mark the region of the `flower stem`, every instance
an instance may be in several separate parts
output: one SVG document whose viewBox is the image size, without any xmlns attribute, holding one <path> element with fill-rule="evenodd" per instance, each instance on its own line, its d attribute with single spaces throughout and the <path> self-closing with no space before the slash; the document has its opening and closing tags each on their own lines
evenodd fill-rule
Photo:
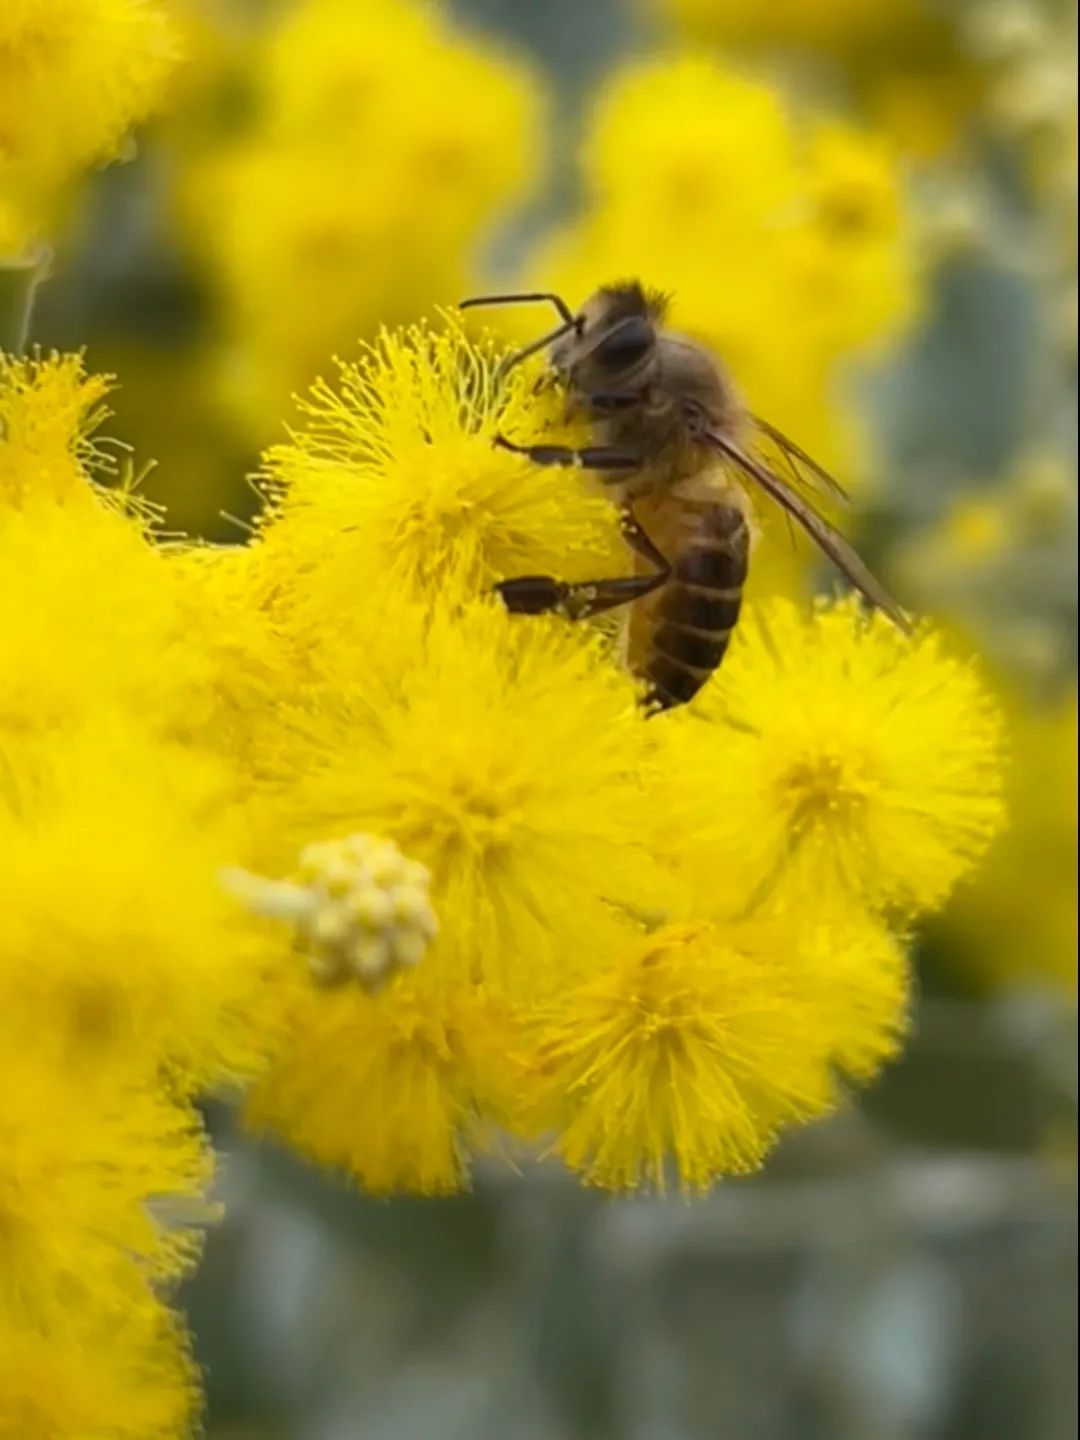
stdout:
<svg viewBox="0 0 1080 1440">
<path fill-rule="evenodd" d="M 0 260 L 0 350 L 16 355 L 23 354 L 27 343 L 35 293 L 45 271 L 43 256 L 38 252 L 19 259 Z"/>
</svg>

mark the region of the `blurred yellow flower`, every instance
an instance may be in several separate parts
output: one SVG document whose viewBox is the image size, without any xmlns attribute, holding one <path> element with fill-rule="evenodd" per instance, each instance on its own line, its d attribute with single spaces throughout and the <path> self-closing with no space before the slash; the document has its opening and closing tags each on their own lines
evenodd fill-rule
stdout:
<svg viewBox="0 0 1080 1440">
<path fill-rule="evenodd" d="M 579 215 L 544 237 L 524 268 L 527 283 L 562 291 L 573 305 L 619 274 L 635 274 L 673 295 L 672 323 L 716 348 L 755 412 L 765 415 L 812 452 L 833 463 L 854 440 L 835 402 L 835 385 L 858 349 L 898 337 L 917 303 L 914 264 L 898 165 L 878 136 L 785 104 L 775 88 L 696 52 L 630 63 L 617 70 L 598 88 L 583 151 L 586 202 Z"/>
<path fill-rule="evenodd" d="M 165 1440 L 189 1440 L 199 1411 L 197 1376 L 180 1320 L 145 1290 L 134 1289 L 118 1293 L 113 1302 L 90 1314 L 75 1306 L 49 1327 L 0 1319 L 0 1440 Z"/>
<path fill-rule="evenodd" d="M 1004 821 L 1000 772 L 1002 732 L 995 706 L 972 666 L 950 657 L 930 630 L 908 640 L 879 615 L 862 617 L 856 602 L 846 601 L 805 613 L 784 601 L 761 604 L 748 617 L 718 678 L 703 692 L 699 713 L 716 727 L 674 716 L 700 754 L 723 747 L 723 765 L 713 762 L 700 835 L 723 852 L 750 903 L 791 899 L 826 908 L 834 897 L 913 913 L 939 906 L 957 880 L 975 865 Z"/>
<path fill-rule="evenodd" d="M 920 20 L 925 23 L 931 13 L 925 0 L 889 0 L 884 5 L 878 0 L 777 0 L 766 8 L 750 0 L 652 0 L 657 7 L 691 32 L 704 37 L 729 40 L 761 39 L 773 42 L 832 48 L 844 51 L 865 47 L 869 43 L 892 39 Z"/>
<path fill-rule="evenodd" d="M 173 1085 L 187 1091 L 231 1085 L 255 1071 L 272 1045 L 288 995 L 288 968 L 267 931 L 259 930 L 218 882 L 220 867 L 244 858 L 244 828 L 224 807 L 228 779 L 213 762 L 193 751 L 155 742 L 143 733 L 138 719 L 88 705 L 83 725 L 55 735 L 0 737 L 0 867 L 8 900 L 0 914 L 0 1010 L 8 1023 L 34 1034 L 39 1053 L 92 1074 L 168 1075 Z"/>
<path fill-rule="evenodd" d="M 977 982 L 1003 985 L 1041 982 L 1075 994 L 1077 974 L 1077 698 L 1075 689 L 1055 704 L 1040 705 L 1016 693 L 1008 697 L 1009 735 L 1012 756 L 1008 776 L 1009 828 L 996 840 L 979 871 L 959 889 L 940 918 L 936 932 L 949 953 Z"/>
<path fill-rule="evenodd" d="M 119 1084 L 90 1072 L 68 1074 L 43 1047 L 38 1051 L 36 1030 L 23 1029 L 6 1007 L 2 1027 L 6 1077 L 0 1100 L 0 1342 L 7 1321 L 48 1326 L 62 1320 L 66 1302 L 81 1294 L 93 1306 L 108 1307 L 114 1291 L 140 1277 L 146 1280 L 172 1279 L 184 1271 L 197 1249 L 193 1231 L 168 1232 L 150 1213 L 150 1201 L 200 1198 L 210 1172 L 209 1150 L 195 1114 L 160 1093 L 153 1077 Z"/>
<path fill-rule="evenodd" d="M 823 332 L 822 343 L 834 355 L 897 333 L 901 321 L 909 319 L 914 305 L 912 258 L 908 243 L 896 158 L 884 141 L 836 120 L 819 123 L 809 134 L 805 154 L 807 193 L 806 223 L 788 232 L 791 263 L 816 301 L 815 314 Z"/>
<path fill-rule="evenodd" d="M 555 404 L 531 395 L 535 374 L 519 367 L 501 387 L 494 373 L 498 356 L 489 346 L 472 346 L 454 324 L 442 334 L 419 328 L 385 334 L 354 363 L 341 365 L 337 389 L 321 381 L 300 405 L 303 422 L 287 443 L 269 449 L 262 468 L 271 499 L 270 516 L 261 533 L 262 568 L 292 600 L 294 615 L 304 612 L 322 628 L 347 625 L 349 612 L 369 614 L 364 596 L 381 594 L 387 583 L 409 598 L 446 607 L 516 573 L 551 570 L 569 579 L 584 578 L 597 566 L 626 564 L 613 506 L 572 472 L 541 468 L 493 444 L 499 430 L 527 438 L 552 425 Z"/>
<path fill-rule="evenodd" d="M 166 5 L 156 0 L 6 0 L 0 12 L 0 189 L 16 195 L 25 207 L 27 234 L 47 219 L 59 187 L 81 169 L 118 157 L 130 127 L 145 119 L 161 104 L 166 83 L 178 60 L 177 36 Z"/>
<path fill-rule="evenodd" d="M 901 588 L 926 610 L 944 618 L 978 640 L 981 649 L 999 665 L 1041 683 L 1073 668 L 1075 620 L 1066 578 L 1074 560 L 1077 507 L 1075 464 L 1052 451 L 1037 448 L 1020 454 L 1004 480 L 965 489 L 945 500 L 940 514 L 927 524 L 909 529 L 895 545 L 891 562 Z"/>
<path fill-rule="evenodd" d="M 725 50 L 796 58 L 804 68 L 808 62 L 819 72 L 830 69 L 862 104 L 866 112 L 912 154 L 933 159 L 955 144 L 978 103 L 978 74 L 960 34 L 963 7 L 941 6 L 933 0 L 779 0 L 764 6 L 753 0 L 647 0 L 647 7 L 671 22 L 678 33 L 692 40 L 713 42 Z"/>
<path fill-rule="evenodd" d="M 258 437 L 266 439 L 293 389 L 310 384 L 329 355 L 385 324 L 408 320 L 463 293 L 491 227 L 530 190 L 541 167 L 541 105 L 538 81 L 524 65 L 459 32 L 439 10 L 407 0 L 304 0 L 269 31 L 255 65 L 262 78 L 255 122 L 242 139 L 196 162 L 184 185 L 191 243 L 204 255 L 224 306 L 228 349 L 221 378 Z"/>
</svg>

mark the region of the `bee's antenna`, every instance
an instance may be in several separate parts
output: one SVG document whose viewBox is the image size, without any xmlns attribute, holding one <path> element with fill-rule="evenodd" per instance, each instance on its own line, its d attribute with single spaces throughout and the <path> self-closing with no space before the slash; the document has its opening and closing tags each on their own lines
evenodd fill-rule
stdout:
<svg viewBox="0 0 1080 1440">
<path fill-rule="evenodd" d="M 512 369 L 535 353 L 545 348 L 570 331 L 577 328 L 577 320 L 572 316 L 569 321 L 563 323 L 537 340 L 506 356 L 499 364 L 496 375 L 500 381 Z"/>
<path fill-rule="evenodd" d="M 470 297 L 459 303 L 459 308 L 464 309 L 484 305 L 495 305 L 540 302 L 546 302 L 552 304 L 558 312 L 566 327 L 580 328 L 581 322 L 580 317 L 575 317 L 566 302 L 557 294 L 550 292 L 518 292 Z"/>
</svg>

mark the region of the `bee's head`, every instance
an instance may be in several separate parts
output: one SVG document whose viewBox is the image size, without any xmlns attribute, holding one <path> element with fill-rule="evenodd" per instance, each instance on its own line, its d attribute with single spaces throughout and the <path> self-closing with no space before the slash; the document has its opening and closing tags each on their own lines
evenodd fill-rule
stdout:
<svg viewBox="0 0 1080 1440">
<path fill-rule="evenodd" d="M 584 393 L 623 392 L 640 388 L 647 379 L 655 361 L 657 331 L 667 304 L 663 296 L 645 291 L 637 281 L 601 287 L 582 307 L 572 330 L 554 342 L 550 352 L 552 364 L 573 388 Z"/>
<path fill-rule="evenodd" d="M 552 304 L 559 314 L 561 323 L 551 332 L 509 356 L 502 364 L 502 374 L 539 350 L 547 348 L 553 367 L 571 387 L 585 394 L 633 390 L 646 384 L 656 360 L 657 334 L 668 301 L 664 295 L 646 290 L 635 280 L 601 287 L 575 315 L 558 295 L 548 292 L 526 292 L 472 297 L 460 303 L 462 308 L 484 305 L 542 301 Z"/>
</svg>

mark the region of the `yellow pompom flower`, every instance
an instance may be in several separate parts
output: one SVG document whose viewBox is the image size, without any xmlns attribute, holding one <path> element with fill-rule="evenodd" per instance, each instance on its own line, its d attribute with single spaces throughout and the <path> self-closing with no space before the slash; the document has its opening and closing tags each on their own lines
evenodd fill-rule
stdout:
<svg viewBox="0 0 1080 1440">
<path fill-rule="evenodd" d="M 816 907 L 849 898 L 866 905 L 915 912 L 934 909 L 981 857 L 1003 821 L 1000 770 L 1003 728 L 993 703 L 973 667 L 948 655 L 931 630 L 907 639 L 879 615 L 863 617 L 854 601 L 825 605 L 808 614 L 782 600 L 760 605 L 745 618 L 721 673 L 703 693 L 697 713 L 670 717 L 686 734 L 675 737 L 703 770 L 688 762 L 683 774 L 709 776 L 671 804 L 699 808 L 698 862 L 711 844 L 724 854 L 749 906 L 795 896 Z"/>
<path fill-rule="evenodd" d="M 424 962 L 456 986 L 478 983 L 522 998 L 553 988 L 610 933 L 613 909 L 649 905 L 661 883 L 647 846 L 652 814 L 640 780 L 648 730 L 639 710 L 636 686 L 612 664 L 600 640 L 556 621 L 508 616 L 495 601 L 429 617 L 383 589 L 386 623 L 371 615 L 366 640 L 353 628 L 340 648 L 324 639 L 328 680 L 310 685 L 300 701 L 281 706 L 252 756 L 267 779 L 260 827 L 268 853 L 258 868 L 269 875 L 289 870 L 297 846 L 358 830 L 388 838 L 428 869 L 439 934 Z"/>
<path fill-rule="evenodd" d="M 97 433 L 107 413 L 103 400 L 111 388 L 111 378 L 86 374 L 80 355 L 51 355 L 23 361 L 0 356 L 0 594 L 6 619 L 0 631 L 0 670 L 6 679 L 0 697 L 0 732 L 28 734 L 80 722 L 90 702 L 131 705 L 152 730 L 179 729 L 205 710 L 207 661 L 186 639 L 183 614 L 162 556 L 152 545 L 139 501 L 123 484 L 110 488 L 95 483 L 95 475 L 111 478 L 116 468 L 110 446 Z"/>
<path fill-rule="evenodd" d="M 533 396 L 535 373 L 518 367 L 501 386 L 495 374 L 498 353 L 488 345 L 470 345 L 456 324 L 439 334 L 420 328 L 385 334 L 354 363 L 341 365 L 337 389 L 321 381 L 300 405 L 303 424 L 266 455 L 263 471 L 273 505 L 261 538 L 263 568 L 290 601 L 294 619 L 306 613 L 316 628 L 346 625 L 348 612 L 371 612 L 364 598 L 391 585 L 406 597 L 447 608 L 513 574 L 551 572 L 573 581 L 627 563 L 613 506 L 572 472 L 538 466 L 492 443 L 500 430 L 521 441 L 551 430 L 558 416 L 554 401 Z"/>
<path fill-rule="evenodd" d="M 159 598 L 174 624 L 165 633 L 169 646 L 180 636 L 182 653 L 170 665 L 173 684 L 169 734 L 228 760 L 234 795 L 238 800 L 258 786 L 258 777 L 250 767 L 252 738 L 283 690 L 308 671 L 303 659 L 307 637 L 291 631 L 287 637 L 275 624 L 271 612 L 273 581 L 262 574 L 257 547 L 180 543 L 159 547 L 157 557 L 165 563 Z M 183 682 L 189 674 L 195 682 L 189 690 Z"/>
<path fill-rule="evenodd" d="M 206 709 L 197 685 L 207 672 L 206 660 L 184 642 L 177 599 L 170 591 L 164 562 L 128 518 L 93 503 L 84 510 L 45 504 L 12 516 L 0 511 L 0 591 L 6 619 L 0 631 L 0 668 L 7 679 L 0 694 L 0 731 L 31 732 L 80 723 L 91 703 L 129 704 L 160 735 Z"/>
<path fill-rule="evenodd" d="M 272 1132 L 314 1161 L 344 1170 L 372 1193 L 408 1191 L 430 1194 L 457 1191 L 468 1182 L 468 1154 L 491 1143 L 494 1125 L 511 1122 L 529 1096 L 527 1048 L 513 1010 L 479 988 L 447 987 L 425 970 L 400 980 L 376 998 L 355 986 L 313 993 L 296 1010 L 290 1035 L 270 1072 L 254 1087 L 244 1111 L 247 1124 L 254 1130 Z"/>
<path fill-rule="evenodd" d="M 828 1038 L 828 1061 L 841 1074 L 860 1084 L 872 1080 L 885 1063 L 897 1057 L 909 1022 L 910 967 L 904 937 L 891 931 L 881 920 L 849 904 L 832 912 L 803 910 L 789 914 L 780 926 L 781 934 L 794 932 L 794 944 L 788 939 L 792 984 L 813 1009 Z"/>
<path fill-rule="evenodd" d="M 666 1186 L 669 1164 L 682 1191 L 704 1190 L 720 1175 L 757 1169 L 782 1123 L 823 1113 L 831 1105 L 822 1028 L 786 980 L 782 953 L 766 956 L 732 941 L 716 926 L 694 923 L 671 926 L 627 944 L 624 953 L 560 995 L 540 1013 L 538 1057 L 558 1135 L 553 1149 L 590 1183 L 617 1190 Z"/>
<path fill-rule="evenodd" d="M 700 236 L 704 226 L 727 245 L 713 261 L 720 269 L 729 249 L 746 254 L 748 241 L 738 235 L 740 225 L 757 231 L 798 195 L 799 171 L 795 137 L 781 97 L 774 89 L 724 68 L 707 57 L 687 52 L 670 59 L 648 59 L 616 72 L 601 89 L 583 148 L 583 167 L 597 203 L 646 223 L 646 235 L 665 234 L 676 221 Z"/>
<path fill-rule="evenodd" d="M 812 317 L 821 330 L 820 344 L 827 353 L 837 354 L 895 336 L 915 310 L 915 277 L 895 155 L 881 139 L 861 129 L 833 120 L 820 123 L 814 129 L 805 150 L 806 199 L 805 222 L 787 232 L 786 258 L 808 294 L 817 297 Z"/>
<path fill-rule="evenodd" d="M 154 742 L 143 734 L 138 718 L 90 707 L 83 726 L 52 736 L 0 737 L 0 871 L 8 900 L 0 913 L 0 1010 L 7 1021 L 34 1034 L 41 1053 L 90 1073 L 165 1074 L 183 1091 L 231 1084 L 250 1076 L 271 1046 L 288 996 L 288 968 L 269 931 L 258 930 L 219 882 L 220 867 L 244 858 L 245 830 L 225 809 L 229 782 L 216 763 L 196 752 Z"/>
<path fill-rule="evenodd" d="M 423 216 L 426 229 L 453 245 L 474 235 L 479 217 L 528 193 L 537 180 L 542 114 L 536 79 L 525 65 L 454 26 L 438 8 L 404 0 L 301 0 L 268 35 L 264 76 L 267 134 L 278 144 L 292 141 L 323 146 L 332 135 L 335 149 L 376 176 L 380 165 L 396 169 L 396 194 Z M 469 105 L 445 103 L 453 94 L 469 95 Z M 377 131 L 383 143 L 374 148 L 370 142 Z M 417 92 L 427 95 L 427 104 L 416 104 Z"/>
<path fill-rule="evenodd" d="M 0 188 L 20 195 L 34 216 L 52 203 L 57 187 L 81 169 L 118 157 L 129 130 L 159 107 L 167 81 L 178 60 L 177 36 L 166 5 L 156 0 L 6 0 L 0 11 Z"/>
<path fill-rule="evenodd" d="M 2 1024 L 6 1074 L 0 1097 L 0 1346 L 7 1321 L 48 1327 L 63 1319 L 66 1298 L 86 1310 L 109 1307 L 116 1288 L 136 1282 L 173 1279 L 184 1272 L 197 1250 L 197 1236 L 190 1230 L 169 1231 L 151 1214 L 150 1203 L 199 1200 L 210 1175 L 209 1150 L 195 1114 L 163 1094 L 151 1078 L 117 1083 L 89 1072 L 69 1074 L 38 1040 L 40 1030 L 23 1030 L 6 1006 Z"/>
<path fill-rule="evenodd" d="M 88 502 L 92 493 L 89 476 L 111 468 L 109 452 L 93 437 L 109 412 L 102 402 L 112 388 L 112 377 L 87 374 L 80 354 L 55 354 L 24 359 L 0 354 L 0 511 L 9 507 L 18 509 L 31 499 L 49 499 L 61 504 Z"/>
<path fill-rule="evenodd" d="M 118 1292 L 110 1304 L 88 1314 L 78 1307 L 48 1327 L 0 1319 L 0 1440 L 177 1440 L 189 1440 L 199 1411 L 197 1376 L 180 1319 L 146 1291 L 133 1287 L 130 1292 Z"/>
<path fill-rule="evenodd" d="M 21 360 L 0 356 L 0 596 L 7 619 L 0 631 L 0 733 L 30 733 L 80 724 L 90 702 L 134 711 L 147 731 L 227 754 L 241 753 L 252 715 L 265 700 L 279 655 L 267 623 L 255 604 L 247 604 L 250 550 L 214 551 L 166 546 L 156 539 L 154 508 L 141 500 L 129 469 L 116 463 L 118 446 L 100 435 L 112 378 L 87 374 L 80 355 L 52 355 Z"/>
</svg>

